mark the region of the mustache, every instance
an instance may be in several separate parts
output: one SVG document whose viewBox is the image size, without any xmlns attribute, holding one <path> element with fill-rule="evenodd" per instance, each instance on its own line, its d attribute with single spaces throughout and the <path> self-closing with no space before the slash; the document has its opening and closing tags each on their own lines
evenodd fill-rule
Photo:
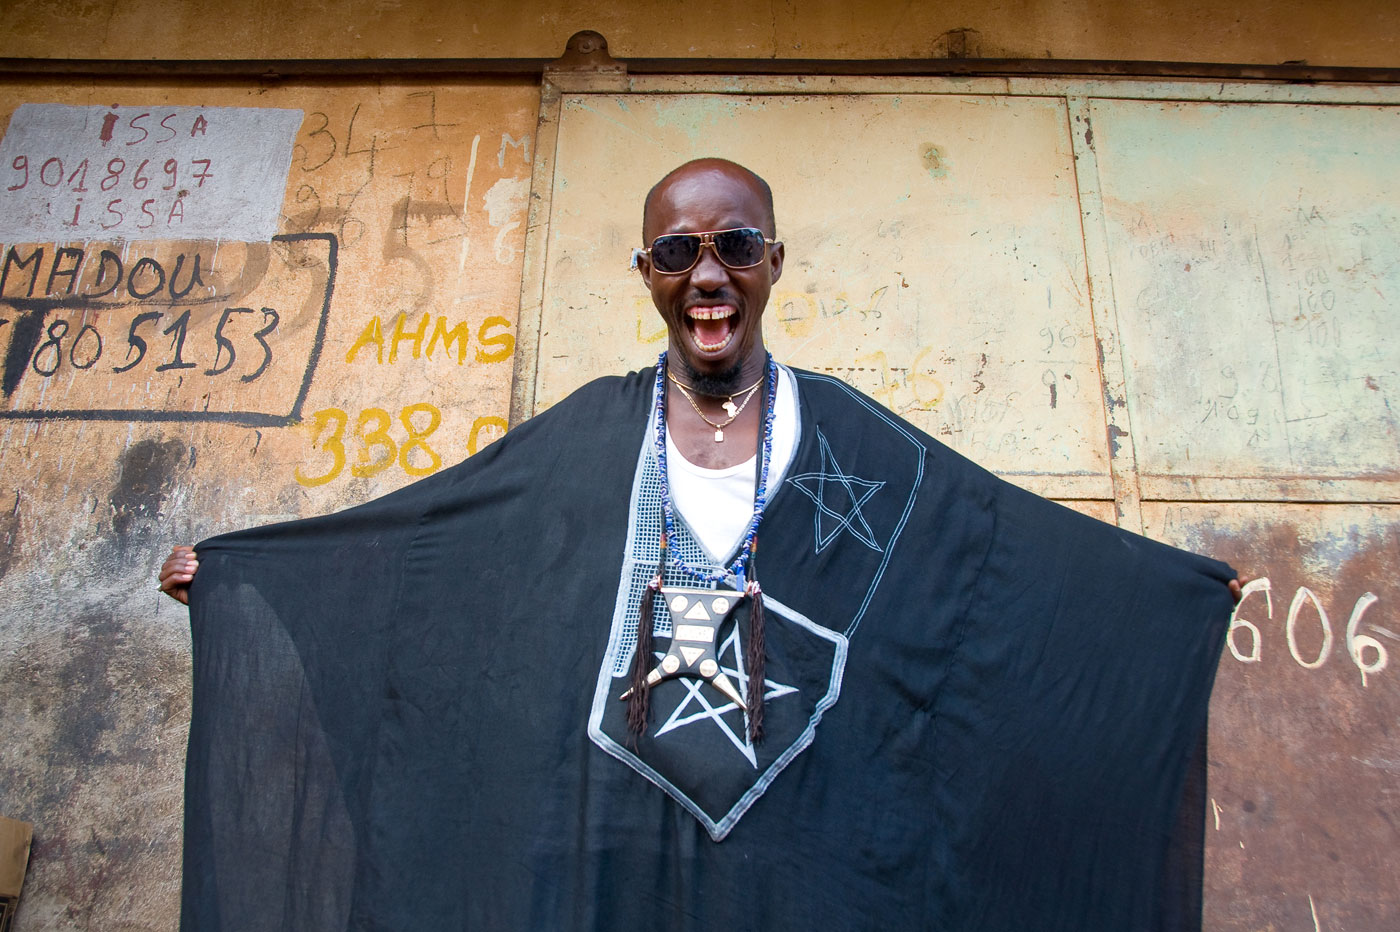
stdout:
<svg viewBox="0 0 1400 932">
<path fill-rule="evenodd" d="M 738 295 L 727 287 L 723 287 L 713 292 L 706 292 L 695 290 L 686 295 L 683 306 L 687 309 L 694 306 L 702 306 L 710 304 L 730 304 L 736 307 L 743 307 L 742 303 Z"/>
</svg>

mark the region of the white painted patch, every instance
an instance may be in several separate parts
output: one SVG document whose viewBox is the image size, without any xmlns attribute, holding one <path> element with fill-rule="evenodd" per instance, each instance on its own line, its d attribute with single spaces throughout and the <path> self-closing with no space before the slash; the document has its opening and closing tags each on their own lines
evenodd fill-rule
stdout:
<svg viewBox="0 0 1400 932">
<path fill-rule="evenodd" d="M 0 146 L 0 240 L 11 242 L 222 239 L 265 243 L 276 233 L 295 137 L 303 112 L 288 109 L 149 106 L 74 106 L 28 103 L 15 110 Z"/>
<path fill-rule="evenodd" d="M 483 203 L 488 215 L 488 223 L 493 227 L 500 227 L 512 221 L 527 209 L 529 190 L 527 178 L 519 177 L 500 178 L 483 196 Z"/>
</svg>

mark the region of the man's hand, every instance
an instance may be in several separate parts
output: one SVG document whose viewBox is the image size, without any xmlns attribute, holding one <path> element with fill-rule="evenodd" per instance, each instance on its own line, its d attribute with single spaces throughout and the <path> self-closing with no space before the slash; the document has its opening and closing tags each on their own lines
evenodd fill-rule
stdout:
<svg viewBox="0 0 1400 932">
<path fill-rule="evenodd" d="M 188 588 L 198 568 L 197 556 L 191 546 L 175 546 L 161 568 L 159 576 L 159 589 L 182 604 L 189 605 Z"/>
<path fill-rule="evenodd" d="M 1242 598 L 1242 593 L 1243 587 L 1252 581 L 1253 577 L 1243 574 L 1237 578 L 1229 581 L 1228 585 L 1235 604 L 1238 605 Z"/>
</svg>

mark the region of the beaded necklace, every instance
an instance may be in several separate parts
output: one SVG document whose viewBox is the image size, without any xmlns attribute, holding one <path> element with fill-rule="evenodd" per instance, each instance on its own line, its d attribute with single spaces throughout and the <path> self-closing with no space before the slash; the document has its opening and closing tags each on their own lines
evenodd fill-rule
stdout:
<svg viewBox="0 0 1400 932">
<path fill-rule="evenodd" d="M 758 743 L 763 737 L 765 675 L 765 628 L 762 589 L 752 571 L 757 532 L 767 501 L 778 371 L 770 353 L 767 357 L 767 397 L 760 464 L 752 517 L 737 556 L 729 566 L 718 571 L 704 571 L 688 564 L 680 554 L 668 554 L 668 541 L 675 531 L 667 470 L 665 405 L 666 351 L 658 359 L 655 393 L 655 453 L 660 473 L 660 490 L 663 517 L 657 570 L 643 591 L 638 610 L 638 624 L 629 689 L 619 697 L 628 702 L 627 723 L 634 738 L 643 735 L 648 721 L 650 687 L 673 675 L 696 676 L 714 686 L 746 713 L 748 741 Z M 749 632 L 745 649 L 745 667 L 748 675 L 747 698 L 739 693 L 718 663 L 714 646 L 720 623 L 739 603 L 711 590 L 680 588 L 663 589 L 663 578 L 668 562 L 703 585 L 720 582 L 732 574 L 736 580 L 740 599 L 750 599 Z M 671 648 L 654 667 L 652 650 L 654 599 L 669 592 L 673 611 L 689 607 L 684 617 L 711 623 L 683 625 L 692 630 L 684 637 L 674 633 Z"/>
<path fill-rule="evenodd" d="M 684 573 L 705 583 L 719 582 L 731 574 L 736 578 L 740 592 L 747 590 L 746 571 L 753 555 L 758 527 L 762 518 L 768 495 L 768 470 L 771 459 L 773 428 L 778 377 L 778 368 L 770 352 L 767 356 L 767 402 L 764 418 L 760 472 L 756 489 L 752 517 L 736 558 L 728 567 L 715 571 L 707 571 L 692 566 L 677 553 L 671 553 L 672 562 Z M 669 490 L 666 443 L 665 382 L 667 367 L 667 354 L 664 350 L 660 355 L 657 366 L 655 401 L 656 412 L 654 446 L 660 474 L 660 490 L 664 524 L 663 537 L 663 555 L 666 542 L 674 534 L 674 512 Z"/>
</svg>

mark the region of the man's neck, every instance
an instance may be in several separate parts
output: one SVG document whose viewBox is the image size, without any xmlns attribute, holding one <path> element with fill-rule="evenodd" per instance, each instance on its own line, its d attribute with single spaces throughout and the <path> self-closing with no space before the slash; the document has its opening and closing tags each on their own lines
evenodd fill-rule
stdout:
<svg viewBox="0 0 1400 932">
<path fill-rule="evenodd" d="M 739 366 L 739 379 L 712 380 L 709 386 L 717 391 L 703 391 L 690 379 L 695 373 L 672 373 L 681 384 L 670 378 L 666 380 L 666 407 L 667 427 L 678 450 L 691 464 L 710 469 L 725 468 L 744 462 L 756 454 L 761 429 L 765 387 L 763 381 L 767 366 L 761 366 L 748 381 L 741 381 L 749 366 Z M 760 356 L 766 361 L 766 352 Z M 748 390 L 753 385 L 751 396 Z"/>
</svg>

